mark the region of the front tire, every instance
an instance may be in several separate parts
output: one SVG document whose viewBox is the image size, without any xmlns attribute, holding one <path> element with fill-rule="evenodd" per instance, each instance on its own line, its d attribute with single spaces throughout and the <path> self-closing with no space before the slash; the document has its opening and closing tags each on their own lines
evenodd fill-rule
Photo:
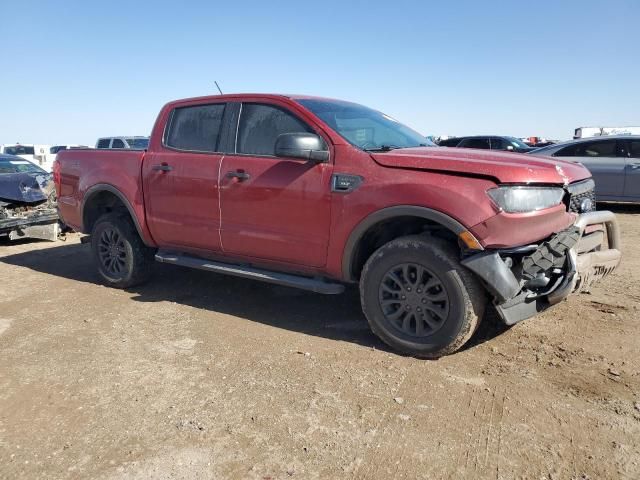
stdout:
<svg viewBox="0 0 640 480">
<path fill-rule="evenodd" d="M 360 282 L 360 289 L 362 308 L 372 330 L 380 339 L 393 348 L 409 355 L 425 358 L 435 358 L 455 352 L 467 342 L 476 330 L 482 317 L 487 300 L 483 288 L 473 274 L 460 264 L 458 251 L 443 240 L 426 235 L 404 237 L 391 241 L 377 250 L 368 260 L 363 269 Z"/>
<path fill-rule="evenodd" d="M 117 288 L 127 288 L 142 283 L 147 280 L 150 274 L 150 268 L 153 261 L 155 250 L 144 245 L 130 219 L 124 214 L 110 213 L 104 215 L 98 219 L 92 231 L 91 242 L 92 251 L 99 274 L 107 285 Z"/>
</svg>

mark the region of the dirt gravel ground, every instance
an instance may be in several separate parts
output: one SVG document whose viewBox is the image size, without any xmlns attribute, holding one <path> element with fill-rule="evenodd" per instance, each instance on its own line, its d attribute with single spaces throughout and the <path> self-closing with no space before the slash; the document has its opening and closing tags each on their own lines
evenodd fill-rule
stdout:
<svg viewBox="0 0 640 480">
<path fill-rule="evenodd" d="M 182 479 L 237 478 L 259 479 L 320 478 L 388 479 L 392 478 L 593 479 L 640 478 L 640 207 L 617 206 L 624 240 L 624 263 L 617 273 L 590 293 L 574 297 L 542 315 L 507 330 L 485 321 L 467 349 L 436 361 L 417 360 L 392 353 L 370 334 L 354 289 L 341 296 L 329 297 L 159 264 L 152 282 L 129 291 L 117 291 L 100 285 L 87 248 L 74 234 L 65 242 L 0 243 L 0 276 L 3 286 L 0 301 L 0 478 Z"/>
</svg>

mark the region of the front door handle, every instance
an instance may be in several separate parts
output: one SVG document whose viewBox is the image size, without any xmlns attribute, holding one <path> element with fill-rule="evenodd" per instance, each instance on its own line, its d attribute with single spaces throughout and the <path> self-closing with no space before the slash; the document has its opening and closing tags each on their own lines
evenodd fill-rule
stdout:
<svg viewBox="0 0 640 480">
<path fill-rule="evenodd" d="M 165 163 L 158 165 L 154 165 L 152 166 L 152 170 L 157 171 L 168 172 L 173 170 L 173 167 Z"/>
<path fill-rule="evenodd" d="M 633 170 L 640 169 L 640 163 L 632 163 L 628 166 Z"/>
<path fill-rule="evenodd" d="M 241 170 L 236 170 L 238 171 L 229 171 L 226 175 L 227 178 L 236 178 L 240 181 L 242 181 L 246 180 L 250 178 L 249 174 Z"/>
</svg>

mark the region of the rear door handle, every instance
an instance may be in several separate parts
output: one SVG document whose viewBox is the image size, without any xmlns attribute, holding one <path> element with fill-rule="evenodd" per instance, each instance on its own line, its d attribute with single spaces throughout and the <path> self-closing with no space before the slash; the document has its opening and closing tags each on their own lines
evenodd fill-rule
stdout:
<svg viewBox="0 0 640 480">
<path fill-rule="evenodd" d="M 154 165 L 152 166 L 152 170 L 157 171 L 168 172 L 173 170 L 173 167 L 167 164 L 163 164 L 165 163 L 158 165 Z"/>
<path fill-rule="evenodd" d="M 226 175 L 227 178 L 236 178 L 240 181 L 242 181 L 246 180 L 250 178 L 249 174 L 243 171 L 239 170 L 235 171 L 229 171 Z"/>
</svg>

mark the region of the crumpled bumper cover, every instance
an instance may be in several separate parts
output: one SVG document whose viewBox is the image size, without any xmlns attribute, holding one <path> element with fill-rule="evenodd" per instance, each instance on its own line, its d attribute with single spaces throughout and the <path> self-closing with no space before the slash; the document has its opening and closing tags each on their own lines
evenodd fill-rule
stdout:
<svg viewBox="0 0 640 480">
<path fill-rule="evenodd" d="M 57 223 L 59 219 L 59 216 L 56 209 L 46 209 L 22 216 L 17 216 L 4 218 L 0 218 L 0 234 L 5 234 L 31 226 Z"/>
<path fill-rule="evenodd" d="M 526 246 L 519 249 L 503 250 L 479 253 L 463 260 L 461 263 L 478 275 L 494 298 L 494 305 L 505 323 L 511 325 L 530 317 L 561 301 L 573 292 L 587 291 L 591 285 L 603 279 L 617 268 L 621 260 L 620 231 L 615 215 L 609 211 L 596 211 L 580 215 L 572 227 L 557 234 L 543 244 Z M 547 272 L 553 272 L 554 280 L 544 292 L 534 292 L 527 288 L 528 283 L 538 274 L 543 275 Z M 520 254 L 520 260 L 516 266 L 504 257 Z"/>
</svg>

